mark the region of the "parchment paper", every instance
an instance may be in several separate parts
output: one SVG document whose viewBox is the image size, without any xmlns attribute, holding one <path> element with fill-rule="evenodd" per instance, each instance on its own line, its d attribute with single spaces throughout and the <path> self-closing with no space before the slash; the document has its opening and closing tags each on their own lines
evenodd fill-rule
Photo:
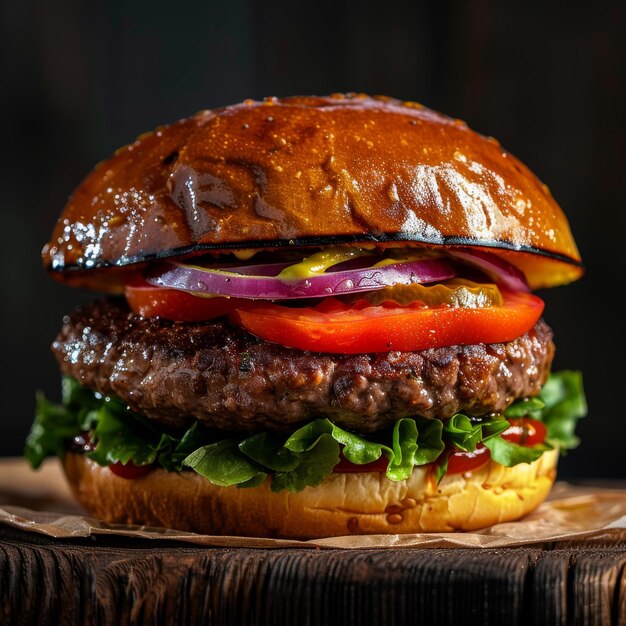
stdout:
<svg viewBox="0 0 626 626">
<path fill-rule="evenodd" d="M 0 459 L 0 540 L 3 525 L 62 539 L 107 535 L 178 541 L 209 546 L 274 548 L 297 547 L 341 548 L 444 547 L 482 548 L 509 547 L 564 540 L 597 539 L 626 530 L 626 489 L 609 489 L 601 486 L 577 487 L 563 483 L 556 484 L 548 501 L 521 521 L 496 525 L 474 532 L 347 536 L 304 541 L 228 536 L 207 536 L 167 529 L 109 524 L 89 517 L 73 500 L 57 459 L 49 459 L 38 472 L 32 471 L 22 459 Z"/>
</svg>

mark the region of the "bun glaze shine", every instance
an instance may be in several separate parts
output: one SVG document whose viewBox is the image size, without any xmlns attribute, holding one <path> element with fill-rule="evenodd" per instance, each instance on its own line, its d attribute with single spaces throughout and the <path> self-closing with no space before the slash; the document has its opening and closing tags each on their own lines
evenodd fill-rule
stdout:
<svg viewBox="0 0 626 626">
<path fill-rule="evenodd" d="M 86 287 L 120 290 L 127 266 L 170 257 L 182 258 L 209 251 L 267 249 L 369 242 L 386 245 L 473 246 L 496 252 L 523 270 L 531 288 L 552 287 L 581 277 L 580 256 L 565 217 L 546 187 L 522 163 L 492 139 L 475 133 L 464 123 L 411 102 L 353 94 L 324 97 L 269 98 L 201 112 L 189 118 L 145 134 L 98 165 L 73 193 L 43 253 L 45 264 L 55 278 Z"/>
</svg>

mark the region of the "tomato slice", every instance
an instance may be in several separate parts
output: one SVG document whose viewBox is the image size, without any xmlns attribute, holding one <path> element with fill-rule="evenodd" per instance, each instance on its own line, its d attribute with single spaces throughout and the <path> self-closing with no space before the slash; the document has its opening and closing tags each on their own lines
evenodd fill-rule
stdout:
<svg viewBox="0 0 626 626">
<path fill-rule="evenodd" d="M 511 425 L 501 436 L 506 440 L 519 445 L 528 446 L 532 446 L 538 444 L 543 443 L 546 437 L 547 429 L 543 422 L 531 418 L 512 419 L 508 420 Z"/>
<path fill-rule="evenodd" d="M 128 304 L 132 311 L 144 317 L 160 317 L 176 321 L 185 322 L 203 321 L 222 316 L 241 303 L 241 299 L 220 297 L 210 298 L 199 297 L 180 290 L 154 286 L 144 280 L 140 274 L 136 274 L 127 283 L 125 287 L 125 293 Z"/>
<path fill-rule="evenodd" d="M 402 306 L 390 302 L 375 307 L 361 301 L 352 306 L 343 305 L 332 307 L 328 301 L 317 308 L 304 308 L 288 307 L 265 302 L 239 306 L 227 314 L 230 321 L 262 339 L 290 347 L 312 351 L 350 354 L 372 352 L 413 351 L 460 344 L 495 343 L 511 341 L 531 329 L 540 317 L 544 307 L 543 300 L 529 293 L 503 293 L 504 301 L 502 305 L 476 308 L 442 306 L 432 308 L 418 303 Z"/>
<path fill-rule="evenodd" d="M 356 464 L 349 461 L 340 452 L 340 460 L 338 464 L 333 467 L 333 472 L 338 473 L 352 473 L 375 472 L 385 473 L 389 462 L 387 458 L 383 455 L 375 461 L 364 464 Z"/>
<path fill-rule="evenodd" d="M 474 470 L 483 465 L 490 460 L 490 451 L 480 442 L 473 452 L 467 452 L 460 450 L 455 450 L 449 455 L 446 474 L 456 474 Z"/>
<path fill-rule="evenodd" d="M 131 461 L 127 462 L 129 463 L 123 464 L 119 462 L 109 465 L 109 470 L 117 476 L 127 479 L 134 479 L 148 474 L 154 469 L 152 465 L 147 465 L 137 466 Z"/>
</svg>

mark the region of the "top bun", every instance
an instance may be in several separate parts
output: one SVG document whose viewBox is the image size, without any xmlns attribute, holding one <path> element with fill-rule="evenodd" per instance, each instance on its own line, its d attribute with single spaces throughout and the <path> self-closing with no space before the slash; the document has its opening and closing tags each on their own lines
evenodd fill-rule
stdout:
<svg viewBox="0 0 626 626">
<path fill-rule="evenodd" d="M 471 131 L 466 124 L 416 104 L 383 97 L 342 94 L 325 97 L 270 98 L 203 112 L 142 136 L 97 166 L 72 195 L 43 252 L 45 264 L 56 277 L 85 287 L 114 289 L 121 284 L 124 267 L 160 258 L 188 256 L 212 250 L 271 249 L 286 246 L 314 246 L 343 243 L 373 242 L 385 245 L 473 246 L 490 249 L 523 269 L 532 288 L 556 286 L 581 276 L 580 257 L 564 214 L 547 189 L 522 163 L 502 148 L 497 141 Z"/>
</svg>

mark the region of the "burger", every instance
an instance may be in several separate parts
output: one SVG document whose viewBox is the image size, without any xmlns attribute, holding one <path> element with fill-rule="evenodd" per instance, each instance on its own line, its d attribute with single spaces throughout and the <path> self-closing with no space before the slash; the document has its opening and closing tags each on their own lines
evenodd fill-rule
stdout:
<svg viewBox="0 0 626 626">
<path fill-rule="evenodd" d="M 208 110 L 144 135 L 97 166 L 72 194 L 42 255 L 52 278 L 102 295 L 67 315 L 52 348 L 64 377 L 60 404 L 39 396 L 25 455 L 35 468 L 49 455 L 59 456 L 75 496 L 88 512 L 106 521 L 167 527 L 200 533 L 309 538 L 351 534 L 470 530 L 521 517 L 544 501 L 554 481 L 558 455 L 578 444 L 574 424 L 586 411 L 579 372 L 549 373 L 555 350 L 552 331 L 541 317 L 545 303 L 532 291 L 568 283 L 582 276 L 581 260 L 565 216 L 543 183 L 495 140 L 472 132 L 466 124 L 414 103 L 355 94 L 269 99 Z"/>
</svg>

